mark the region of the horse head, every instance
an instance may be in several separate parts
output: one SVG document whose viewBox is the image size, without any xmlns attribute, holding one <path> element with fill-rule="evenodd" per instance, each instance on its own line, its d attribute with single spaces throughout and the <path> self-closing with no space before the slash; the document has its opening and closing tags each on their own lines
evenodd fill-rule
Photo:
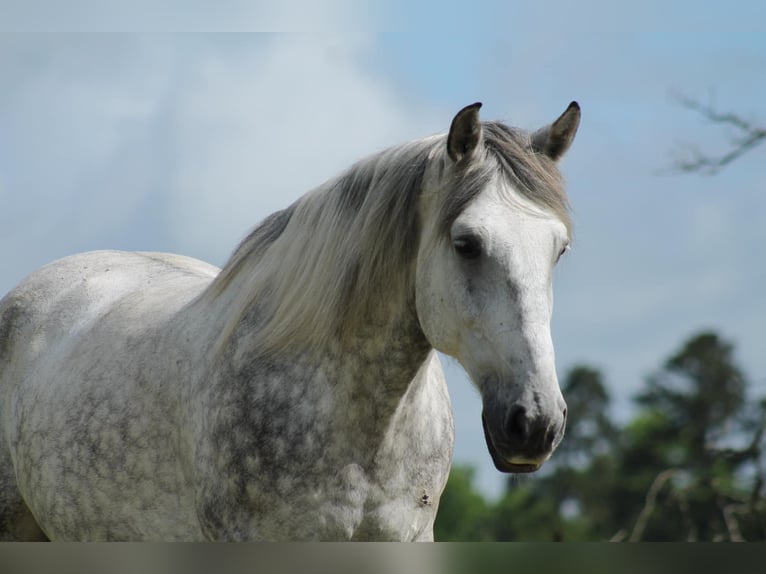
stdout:
<svg viewBox="0 0 766 574">
<path fill-rule="evenodd" d="M 552 275 L 554 266 L 570 245 L 570 226 L 567 203 L 556 161 L 566 152 L 574 137 L 580 120 L 580 108 L 574 101 L 555 122 L 531 134 L 493 122 L 479 122 L 479 103 L 462 109 L 454 118 L 445 144 L 433 157 L 426 174 L 419 212 L 423 233 L 418 249 L 416 279 L 416 305 L 419 322 L 430 343 L 438 350 L 458 359 L 480 392 L 483 404 L 482 421 L 488 448 L 496 467 L 503 472 L 530 472 L 539 469 L 564 436 L 567 409 L 558 384 L 550 326 L 552 310 Z"/>
</svg>

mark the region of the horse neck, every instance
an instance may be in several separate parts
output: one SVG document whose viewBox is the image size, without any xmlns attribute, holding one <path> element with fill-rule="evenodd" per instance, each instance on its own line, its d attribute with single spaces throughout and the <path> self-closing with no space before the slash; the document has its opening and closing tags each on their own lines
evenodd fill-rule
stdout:
<svg viewBox="0 0 766 574">
<path fill-rule="evenodd" d="M 369 294 L 369 300 L 360 304 L 368 311 L 363 322 L 356 317 L 346 322 L 340 322 L 319 341 L 315 337 L 302 342 L 299 337 L 293 339 L 294 345 L 286 344 L 277 349 L 264 348 L 259 326 L 263 321 L 262 310 L 257 301 L 241 316 L 224 352 L 243 369 L 248 363 L 262 361 L 290 364 L 300 363 L 320 366 L 326 376 L 334 378 L 337 384 L 362 389 L 366 387 L 380 389 L 386 395 L 403 393 L 432 350 L 420 326 L 415 308 L 414 294 L 401 289 L 382 289 Z M 239 288 L 235 281 L 231 289 Z M 308 291 L 312 285 L 305 285 Z"/>
<path fill-rule="evenodd" d="M 380 336 L 381 329 L 374 324 L 348 338 L 333 342 L 328 348 L 328 371 L 340 396 L 347 396 L 352 404 L 342 406 L 342 412 L 336 415 L 339 425 L 344 425 L 351 431 L 360 435 L 357 439 L 363 444 L 372 445 L 385 438 L 389 431 L 399 426 L 402 420 L 398 413 L 402 413 L 404 408 L 417 408 L 416 403 L 428 379 L 423 375 L 433 350 L 416 322 L 400 320 L 397 324 L 381 327 L 391 334 L 385 338 Z"/>
<path fill-rule="evenodd" d="M 346 440 L 350 449 L 358 448 L 373 453 L 377 444 L 390 439 L 390 432 L 399 427 L 406 405 L 415 405 L 428 379 L 422 375 L 430 362 L 432 349 L 421 329 L 412 297 L 404 300 L 380 298 L 376 313 L 371 313 L 367 322 L 345 331 L 341 328 L 326 338 L 322 345 L 303 348 L 299 346 L 264 352 L 255 333 L 262 318 L 257 306 L 252 307 L 240 319 L 225 347 L 215 352 L 212 344 L 208 348 L 204 382 L 200 379 L 197 384 L 210 390 L 218 386 L 225 395 L 233 385 L 241 385 L 241 391 L 250 396 L 262 394 L 315 397 L 303 408 L 318 409 L 321 402 L 317 397 L 332 396 L 332 425 Z M 194 312 L 199 321 L 206 321 L 213 332 L 218 332 L 225 323 L 226 306 L 219 304 L 199 305 Z M 230 288 L 239 287 L 235 278 Z"/>
<path fill-rule="evenodd" d="M 328 348 L 332 361 L 339 369 L 353 374 L 347 383 L 357 387 L 365 386 L 375 390 L 382 390 L 385 395 L 391 397 L 404 393 L 432 349 L 421 329 L 414 309 L 405 308 L 394 309 L 394 305 L 389 303 L 389 315 L 383 310 L 376 314 L 371 314 L 369 323 L 356 326 L 353 332 L 344 334 L 332 340 Z"/>
</svg>

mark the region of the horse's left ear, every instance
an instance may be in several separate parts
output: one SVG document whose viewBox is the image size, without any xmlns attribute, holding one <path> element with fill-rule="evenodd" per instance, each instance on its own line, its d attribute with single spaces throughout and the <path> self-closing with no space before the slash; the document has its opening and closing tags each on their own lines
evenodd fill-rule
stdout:
<svg viewBox="0 0 766 574">
<path fill-rule="evenodd" d="M 551 124 L 544 127 L 533 133 L 531 138 L 532 146 L 535 151 L 546 155 L 555 161 L 562 157 L 568 149 L 573 141 L 579 125 L 581 115 L 579 104 L 574 100 L 558 119 Z"/>
<path fill-rule="evenodd" d="M 447 140 L 447 149 L 449 157 L 456 162 L 472 156 L 475 150 L 480 143 L 482 131 L 481 124 L 479 117 L 479 110 L 482 105 L 479 101 L 475 103 L 465 107 L 457 113 L 452 122 Z"/>
</svg>

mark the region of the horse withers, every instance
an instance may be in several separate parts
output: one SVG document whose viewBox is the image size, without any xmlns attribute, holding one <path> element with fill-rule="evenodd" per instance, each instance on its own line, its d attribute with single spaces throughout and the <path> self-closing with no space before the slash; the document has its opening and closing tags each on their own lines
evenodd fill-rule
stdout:
<svg viewBox="0 0 766 574">
<path fill-rule="evenodd" d="M 189 258 L 160 253 L 94 252 L 69 257 L 39 269 L 0 301 L 0 537 L 9 539 L 106 540 L 432 540 L 434 519 L 451 464 L 454 431 L 449 397 L 436 350 L 457 358 L 479 390 L 483 401 L 482 422 L 491 459 L 502 472 L 531 472 L 541 467 L 565 433 L 566 408 L 557 381 L 550 330 L 553 266 L 569 246 L 571 225 L 557 161 L 568 148 L 579 125 L 580 108 L 573 102 L 555 122 L 532 133 L 479 119 L 479 103 L 457 113 L 448 133 L 400 145 L 361 161 L 266 220 L 245 239 L 222 270 Z"/>
</svg>

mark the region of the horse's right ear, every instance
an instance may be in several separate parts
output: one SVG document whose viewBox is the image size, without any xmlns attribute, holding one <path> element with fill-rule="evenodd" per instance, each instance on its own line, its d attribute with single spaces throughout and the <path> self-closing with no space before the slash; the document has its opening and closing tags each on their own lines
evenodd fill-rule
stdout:
<svg viewBox="0 0 766 574">
<path fill-rule="evenodd" d="M 471 157 L 481 140 L 482 131 L 479 116 L 479 110 L 483 104 L 478 102 L 465 107 L 457 113 L 452 122 L 447 140 L 447 151 L 449 156 L 453 161 L 457 162 L 465 158 Z"/>
</svg>

